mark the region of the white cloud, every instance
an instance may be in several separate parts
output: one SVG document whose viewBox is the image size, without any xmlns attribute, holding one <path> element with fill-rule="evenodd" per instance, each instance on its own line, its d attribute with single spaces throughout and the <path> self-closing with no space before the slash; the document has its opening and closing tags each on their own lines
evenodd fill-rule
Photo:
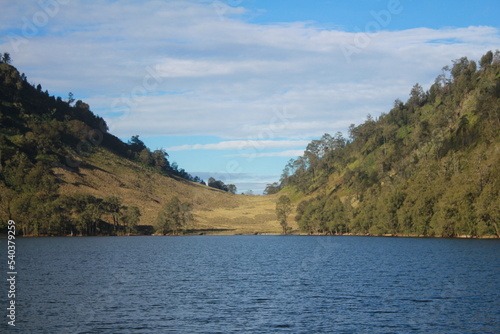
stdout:
<svg viewBox="0 0 500 334">
<path fill-rule="evenodd" d="M 376 34 L 368 34 L 369 42 L 364 48 L 356 46 L 357 52 L 346 58 L 340 46 L 354 45 L 359 35 L 301 23 L 258 25 L 244 20 L 244 8 L 227 6 L 218 8 L 210 2 L 192 1 L 140 1 L 116 2 L 97 0 L 93 1 L 73 1 L 61 6 L 57 14 L 16 50 L 6 37 L 0 40 L 0 50 L 10 52 L 17 67 L 26 73 L 30 82 L 41 83 L 43 88 L 66 97 L 69 91 L 87 102 L 107 120 L 113 133 L 125 138 L 138 133 L 143 136 L 178 135 L 212 135 L 230 139 L 249 138 L 253 139 L 306 138 L 345 129 L 351 123 L 360 123 L 369 112 L 375 116 L 389 110 L 395 98 L 406 99 L 413 84 L 418 82 L 427 87 L 440 72 L 441 67 L 462 56 L 478 60 L 487 50 L 497 48 L 500 43 L 499 29 L 488 27 L 475 27 L 434 29 L 422 28 L 399 31 L 382 31 Z M 29 22 L 40 7 L 35 5 L 21 5 L 13 1 L 2 5 L 3 20 L 0 24 L 0 36 L 15 33 L 21 36 L 24 22 Z M 284 108 L 294 117 L 281 121 L 275 112 Z M 116 118 L 113 112 L 117 101 L 122 101 L 123 116 Z M 148 69 L 153 69 L 153 79 Z"/>
<path fill-rule="evenodd" d="M 228 157 L 235 157 L 252 158 L 273 157 L 298 157 L 303 155 L 304 153 L 304 149 L 300 150 L 290 150 L 274 152 L 270 152 L 250 153 L 244 153 L 225 155 Z"/>
<path fill-rule="evenodd" d="M 242 61 L 238 62 L 232 61 L 222 61 L 214 60 L 210 61 L 204 60 L 197 60 L 193 59 L 189 60 L 183 59 L 168 58 L 162 60 L 162 62 L 156 66 L 159 75 L 168 78 L 178 78 L 199 77 L 225 75 L 235 74 L 239 73 L 258 74 L 265 73 L 279 68 L 284 69 L 285 64 L 277 61 Z"/>
<path fill-rule="evenodd" d="M 276 149 L 299 147 L 306 147 L 310 141 L 306 140 L 261 140 L 263 141 L 255 140 L 235 140 L 233 141 L 225 141 L 217 143 L 206 144 L 183 145 L 166 148 L 167 151 L 199 150 L 253 150 Z"/>
</svg>

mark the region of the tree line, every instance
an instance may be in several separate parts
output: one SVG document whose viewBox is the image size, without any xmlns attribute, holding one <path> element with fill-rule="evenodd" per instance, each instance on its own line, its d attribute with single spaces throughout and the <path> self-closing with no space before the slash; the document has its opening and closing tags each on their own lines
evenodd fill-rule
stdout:
<svg viewBox="0 0 500 334">
<path fill-rule="evenodd" d="M 7 52 L 0 56 L 0 230 L 4 230 L 9 219 L 18 219 L 21 233 L 25 235 L 110 235 L 136 233 L 141 232 L 139 224 L 141 213 L 137 207 L 124 205 L 121 198 L 114 196 L 106 196 L 98 198 L 89 194 L 65 195 L 60 192 L 61 180 L 53 173 L 53 167 L 62 167 L 78 174 L 81 167 L 85 167 L 85 160 L 100 147 L 168 177 L 177 177 L 205 184 L 200 178 L 192 176 L 175 163 L 170 163 L 167 152 L 160 150 L 152 151 L 135 135 L 126 143 L 109 133 L 106 122 L 91 111 L 89 105 L 80 100 L 75 100 L 74 95 L 69 92 L 67 100 L 52 96 L 39 85 L 29 83 L 26 75 L 19 73 L 16 68 L 10 65 L 11 59 Z M 236 189 L 229 186 L 223 185 L 230 191 Z"/>
<path fill-rule="evenodd" d="M 500 149 L 500 52 L 489 51 L 477 63 L 464 57 L 453 61 L 451 66 L 446 66 L 427 92 L 418 83 L 412 88 L 407 101 L 395 100 L 393 109 L 376 119 L 369 115 L 363 124 L 350 126 L 348 139 L 339 133 L 332 136 L 328 134 L 310 143 L 301 157 L 290 160 L 284 169 L 279 183 L 268 185 L 266 193 L 274 193 L 284 189 L 297 192 L 308 198 L 298 203 L 296 219 L 301 229 L 308 233 L 342 234 L 346 233 L 406 235 L 475 236 L 491 235 L 500 237 Z"/>
<path fill-rule="evenodd" d="M 214 179 L 216 178 L 210 177 L 208 181 L 208 186 L 213 188 L 221 190 L 235 194 L 237 191 L 237 187 L 233 184 L 228 184 L 226 185 L 223 181 L 219 180 Z"/>
<path fill-rule="evenodd" d="M 159 149 L 152 151 L 147 147 L 141 139 L 139 139 L 139 135 L 134 135 L 128 142 L 128 149 L 125 155 L 126 157 L 154 170 L 165 175 L 174 175 L 187 180 L 206 185 L 204 181 L 197 176 L 193 176 L 178 166 L 176 162 L 170 163 L 168 159 L 170 155 L 163 149 Z"/>
<path fill-rule="evenodd" d="M 102 199 L 88 194 L 63 195 L 59 194 L 59 183 L 57 179 L 51 172 L 50 166 L 40 161 L 33 164 L 24 152 L 16 152 L 12 158 L 8 160 L 2 168 L 0 184 L 0 221 L 4 223 L 11 219 L 15 219 L 22 235 L 111 235 L 136 233 L 141 213 L 137 207 L 123 205 L 121 199 L 115 196 L 109 196 Z"/>
</svg>

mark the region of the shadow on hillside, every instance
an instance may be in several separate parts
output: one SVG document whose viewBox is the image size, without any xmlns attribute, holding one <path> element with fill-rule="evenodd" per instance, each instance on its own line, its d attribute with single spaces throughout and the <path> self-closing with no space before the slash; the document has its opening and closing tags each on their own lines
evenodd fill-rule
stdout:
<svg viewBox="0 0 500 334">
<path fill-rule="evenodd" d="M 81 167 L 85 169 L 91 170 L 92 171 L 97 170 L 103 172 L 107 174 L 113 174 L 108 171 L 102 168 L 95 165 L 89 163 L 85 161 L 83 161 L 80 166 Z"/>
<path fill-rule="evenodd" d="M 185 231 L 185 234 L 196 234 L 200 235 L 209 234 L 219 233 L 235 231 L 237 229 L 220 229 L 214 228 L 212 229 L 189 229 Z"/>
</svg>

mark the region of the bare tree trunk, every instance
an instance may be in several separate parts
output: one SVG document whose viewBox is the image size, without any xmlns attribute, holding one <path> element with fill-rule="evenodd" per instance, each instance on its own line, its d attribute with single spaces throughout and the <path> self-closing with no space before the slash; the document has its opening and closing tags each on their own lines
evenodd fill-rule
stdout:
<svg viewBox="0 0 500 334">
<path fill-rule="evenodd" d="M 492 223 L 495 229 L 497 237 L 500 238 L 500 234 L 497 223 L 494 221 Z"/>
</svg>

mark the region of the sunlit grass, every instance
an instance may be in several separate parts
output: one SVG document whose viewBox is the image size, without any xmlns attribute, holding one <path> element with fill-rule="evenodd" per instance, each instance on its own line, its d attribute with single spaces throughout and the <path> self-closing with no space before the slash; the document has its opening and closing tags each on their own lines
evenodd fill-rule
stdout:
<svg viewBox="0 0 500 334">
<path fill-rule="evenodd" d="M 115 155 L 104 149 L 98 148 L 95 153 L 86 158 L 85 163 L 81 165 L 78 173 L 62 168 L 55 168 L 54 171 L 63 182 L 61 186 L 61 194 L 87 193 L 99 197 L 103 197 L 111 195 L 121 197 L 125 206 L 138 206 L 141 212 L 140 225 L 155 225 L 157 215 L 163 205 L 176 196 L 182 201 L 191 203 L 193 207 L 193 220 L 189 227 L 192 233 L 223 234 L 281 234 L 281 228 L 276 218 L 275 207 L 278 195 L 263 196 L 235 195 L 181 179 L 176 179 L 163 176 L 152 170 Z M 289 223 L 293 229 L 298 229 L 291 214 L 289 218 Z"/>
</svg>

